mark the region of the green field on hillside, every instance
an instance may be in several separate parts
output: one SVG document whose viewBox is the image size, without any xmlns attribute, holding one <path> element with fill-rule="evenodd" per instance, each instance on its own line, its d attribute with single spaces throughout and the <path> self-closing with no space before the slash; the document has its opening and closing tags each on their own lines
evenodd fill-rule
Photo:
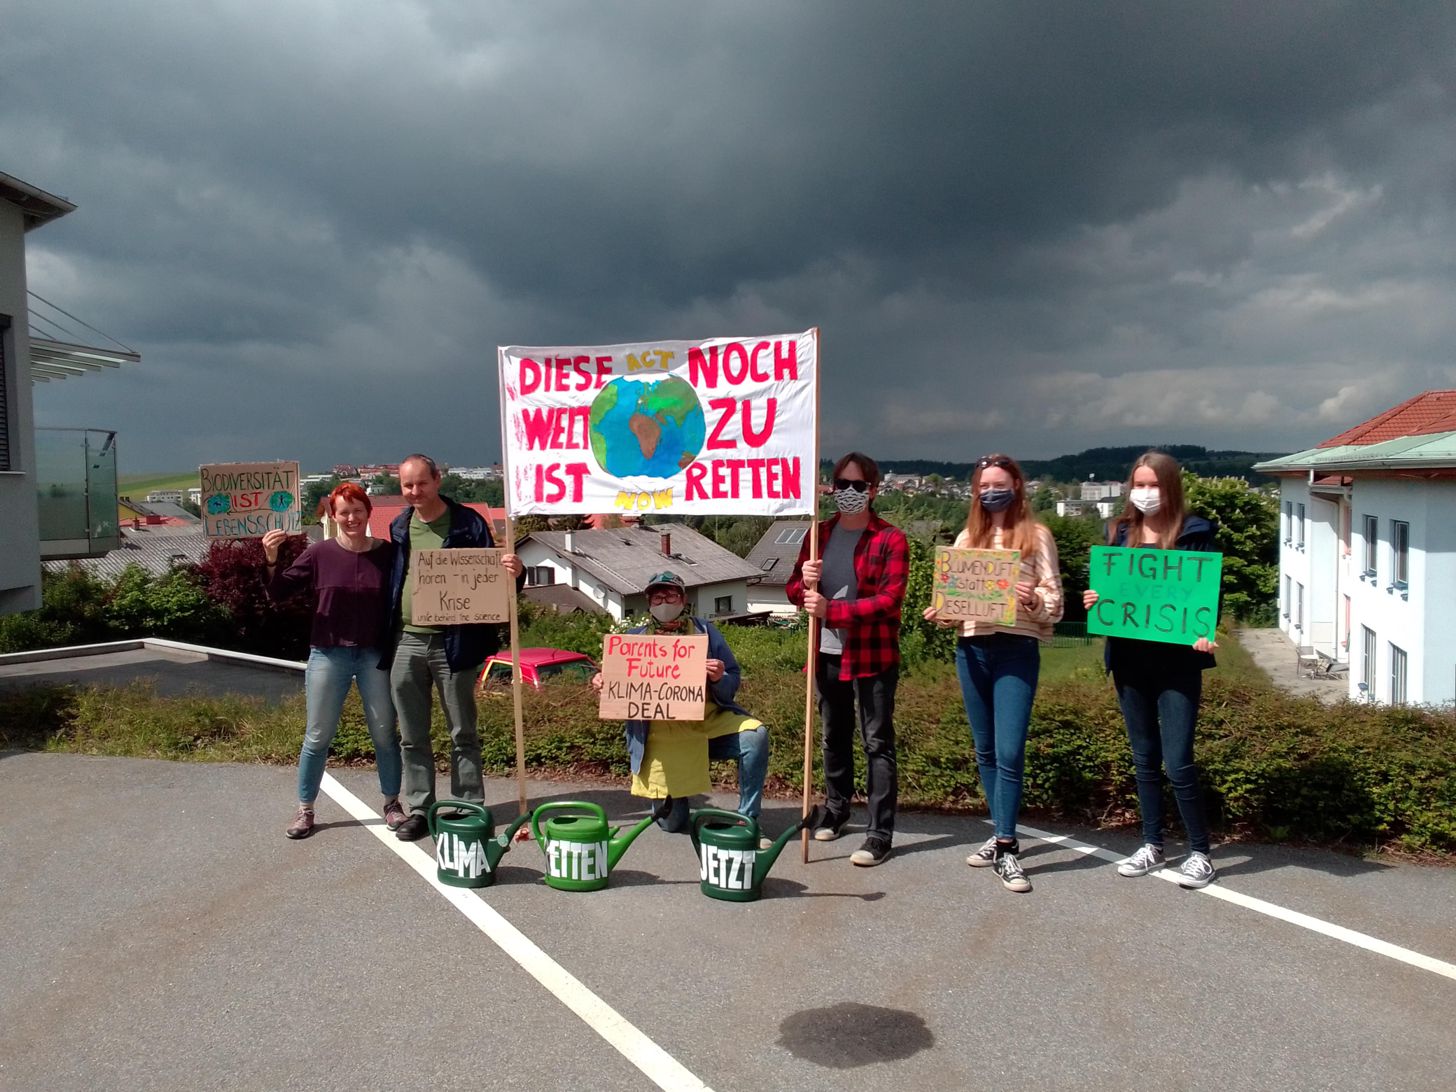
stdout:
<svg viewBox="0 0 1456 1092">
<path fill-rule="evenodd" d="M 118 475 L 118 490 L 121 495 L 143 500 L 148 492 L 162 490 L 198 488 L 199 484 L 198 472 L 194 470 L 189 473 L 155 476 Z"/>
</svg>

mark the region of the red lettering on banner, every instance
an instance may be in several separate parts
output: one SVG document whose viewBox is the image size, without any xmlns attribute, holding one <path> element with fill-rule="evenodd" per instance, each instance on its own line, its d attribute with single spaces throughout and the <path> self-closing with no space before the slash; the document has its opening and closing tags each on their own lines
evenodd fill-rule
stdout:
<svg viewBox="0 0 1456 1092">
<path fill-rule="evenodd" d="M 557 503 L 565 500 L 574 505 L 583 501 L 583 483 L 590 470 L 586 463 L 553 463 L 535 466 L 535 483 L 534 498 L 537 503 Z M 562 478 L 563 473 L 570 479 L 570 484 Z"/>
<path fill-rule="evenodd" d="M 733 342 L 725 346 L 691 347 L 688 351 L 689 382 L 696 387 L 717 388 L 720 377 L 728 385 L 740 385 L 750 380 L 757 383 L 798 379 L 797 341 L 757 342 L 749 349 L 743 343 Z M 774 355 L 774 368 L 771 376 L 762 358 L 771 347 Z"/>
<path fill-rule="evenodd" d="M 557 357 L 543 363 L 524 357 L 520 362 L 520 392 L 522 396 L 538 392 L 562 392 L 598 389 L 605 385 L 606 377 L 611 374 L 611 356 L 591 357 L 582 355 L 575 357 Z M 588 365 L 594 365 L 594 372 Z"/>
<path fill-rule="evenodd" d="M 774 342 L 775 366 L 774 377 L 775 381 L 781 381 L 785 378 L 796 381 L 798 377 L 797 365 L 798 361 L 796 340 L 791 340 L 786 343 L 781 341 Z M 787 352 L 783 351 L 787 344 Z"/>
<path fill-rule="evenodd" d="M 758 458 L 713 460 L 707 463 L 695 461 L 686 468 L 685 477 L 686 484 L 685 497 L 686 501 L 739 499 L 746 494 L 754 499 L 799 499 L 802 495 L 801 459 L 795 458 Z"/>
<path fill-rule="evenodd" d="M 734 439 L 722 437 L 723 431 L 737 410 L 741 410 L 741 435 L 748 447 L 762 447 L 772 435 L 776 417 L 777 398 L 771 397 L 766 400 L 765 422 L 762 429 L 755 431 L 752 421 L 751 401 L 746 399 L 741 402 L 731 398 L 720 398 L 710 399 L 708 404 L 714 410 L 719 411 L 719 415 L 705 443 L 705 448 L 712 450 L 734 449 L 738 446 Z"/>
<path fill-rule="evenodd" d="M 717 398 L 709 400 L 709 405 L 713 409 L 721 412 L 705 444 L 705 449 L 732 449 L 736 447 L 736 442 L 731 439 L 721 439 L 721 433 L 730 419 L 737 404 L 736 400 L 732 398 Z"/>
<path fill-rule="evenodd" d="M 753 430 L 751 414 L 751 402 L 746 399 L 741 403 L 742 429 L 743 438 L 747 446 L 756 448 L 763 446 L 771 436 L 774 428 L 777 399 L 770 396 L 766 401 L 767 406 L 764 427 L 756 433 Z"/>
<path fill-rule="evenodd" d="M 701 347 L 690 347 L 688 351 L 689 381 L 694 387 L 716 387 L 719 364 L 719 346 L 709 346 L 706 355 Z"/>
<path fill-rule="evenodd" d="M 590 406 L 570 407 L 522 408 L 521 417 L 527 450 L 561 450 L 584 449 L 589 446 L 589 422 Z"/>
</svg>

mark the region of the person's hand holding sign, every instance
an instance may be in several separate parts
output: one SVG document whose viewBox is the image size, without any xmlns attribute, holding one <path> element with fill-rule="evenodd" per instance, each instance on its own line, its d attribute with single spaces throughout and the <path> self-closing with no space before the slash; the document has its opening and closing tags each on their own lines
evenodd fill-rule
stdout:
<svg viewBox="0 0 1456 1092">
<path fill-rule="evenodd" d="M 805 562 L 801 570 L 802 582 L 806 589 L 817 587 L 821 577 L 823 564 L 821 560 L 811 560 Z"/>
<path fill-rule="evenodd" d="M 1196 641 L 1192 647 L 1197 651 L 1202 652 L 1209 652 L 1219 647 L 1217 641 L 1211 641 L 1206 637 L 1201 637 Z"/>
<path fill-rule="evenodd" d="M 1035 584 L 1020 581 L 1016 586 L 1016 593 L 1019 606 L 1024 610 L 1029 611 L 1034 610 L 1038 604 L 1038 599 Z"/>
<path fill-rule="evenodd" d="M 501 557 L 501 565 L 515 578 L 519 577 L 524 570 L 523 563 L 518 555 L 514 553 L 504 553 Z"/>
<path fill-rule="evenodd" d="M 603 676 L 601 672 L 598 672 L 591 677 L 590 686 L 599 695 L 603 687 Z"/>
<path fill-rule="evenodd" d="M 827 615 L 827 599 L 816 591 L 807 591 L 804 596 L 804 610 L 814 617 L 824 619 Z"/>
<path fill-rule="evenodd" d="M 717 682 L 722 678 L 725 672 L 725 662 L 720 659 L 708 658 L 705 663 L 708 682 Z"/>
</svg>

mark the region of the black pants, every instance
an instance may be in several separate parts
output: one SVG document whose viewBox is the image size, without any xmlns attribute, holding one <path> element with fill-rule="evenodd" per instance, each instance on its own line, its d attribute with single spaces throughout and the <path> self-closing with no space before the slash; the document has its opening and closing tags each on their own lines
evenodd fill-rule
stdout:
<svg viewBox="0 0 1456 1092">
<path fill-rule="evenodd" d="M 823 726 L 823 745 L 827 808 L 840 817 L 850 813 L 854 787 L 853 741 L 856 698 L 859 706 L 859 732 L 867 762 L 868 835 L 892 840 L 898 792 L 893 715 L 898 676 L 898 665 L 872 676 L 840 681 L 841 656 L 822 654 L 816 660 L 816 683 Z"/>
</svg>

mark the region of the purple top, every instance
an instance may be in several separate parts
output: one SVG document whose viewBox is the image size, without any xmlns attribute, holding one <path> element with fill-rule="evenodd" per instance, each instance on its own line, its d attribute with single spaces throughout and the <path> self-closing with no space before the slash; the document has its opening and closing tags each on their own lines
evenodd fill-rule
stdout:
<svg viewBox="0 0 1456 1092">
<path fill-rule="evenodd" d="M 380 648 L 384 643 L 393 555 L 393 544 L 379 540 L 372 549 L 357 554 L 331 539 L 310 544 L 289 568 L 275 571 L 266 588 L 270 598 L 279 599 L 309 588 L 317 596 L 310 637 L 310 646 Z"/>
</svg>

